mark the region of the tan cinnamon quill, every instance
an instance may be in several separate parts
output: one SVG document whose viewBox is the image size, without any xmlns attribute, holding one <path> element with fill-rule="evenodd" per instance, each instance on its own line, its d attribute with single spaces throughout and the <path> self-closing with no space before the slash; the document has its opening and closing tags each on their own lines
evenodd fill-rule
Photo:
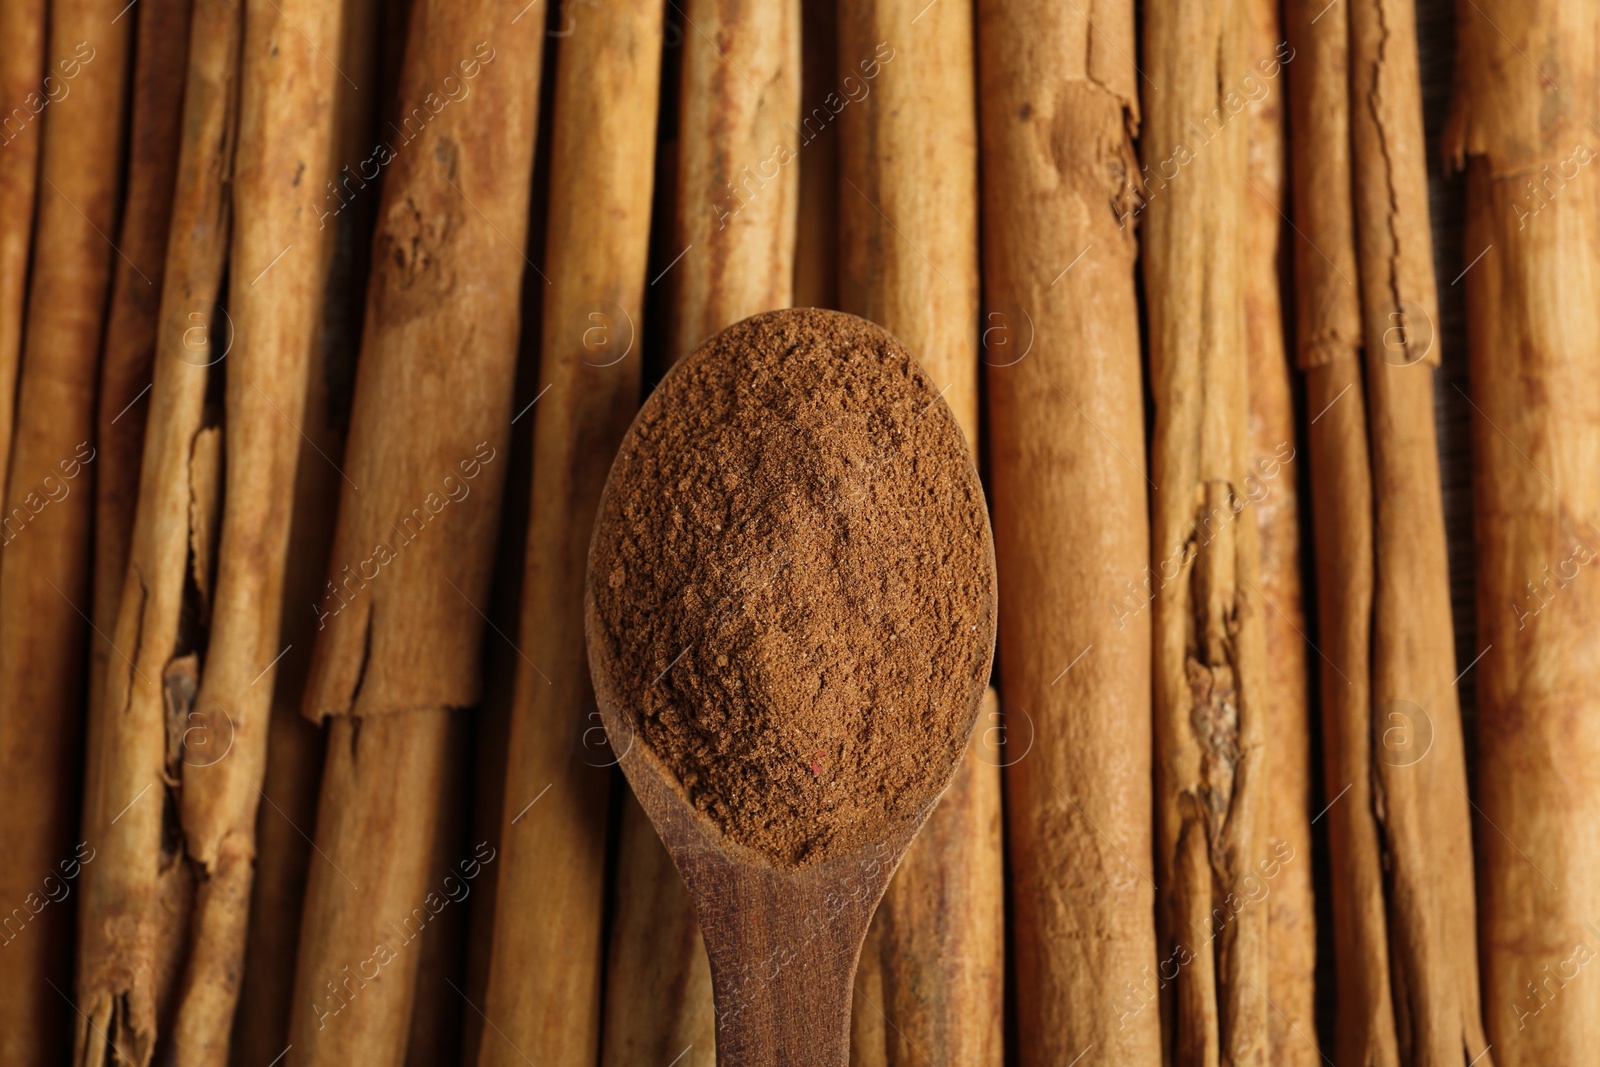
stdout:
<svg viewBox="0 0 1600 1067">
<path fill-rule="evenodd" d="M 45 68 L 46 0 L 20 0 L 0 6 L 0 39 L 9 42 L 0 57 L 0 92 L 8 111 L 0 116 L 0 202 L 8 206 L 0 222 L 0 497 L 3 497 L 13 435 L 19 362 L 38 179 L 41 114 L 49 105 L 50 97 L 60 93 L 61 75 Z"/>
<path fill-rule="evenodd" d="M 1600 887 L 1592 828 L 1600 812 L 1600 788 L 1592 774 L 1600 755 L 1600 666 L 1595 638 L 1600 621 L 1600 585 L 1591 566 L 1600 547 L 1600 421 L 1593 398 L 1600 369 L 1600 203 L 1594 163 L 1600 144 L 1600 66 L 1595 55 L 1600 16 L 1593 4 L 1558 0 L 1529 4 L 1481 1 L 1459 12 L 1458 92 L 1444 152 L 1467 171 L 1467 218 L 1463 248 L 1470 342 L 1477 538 L 1479 670 L 1479 872 L 1485 1020 L 1497 1063 L 1513 1067 L 1586 1061 L 1600 1045 L 1600 988 L 1587 980 L 1600 940 L 1594 906 Z"/>
<path fill-rule="evenodd" d="M 717 330 L 757 312 L 791 305 L 799 180 L 795 157 L 803 149 L 796 125 L 800 109 L 800 3 L 794 0 L 732 8 L 715 0 L 688 0 L 680 97 L 677 227 L 683 259 L 675 263 L 675 318 L 672 328 L 671 359 L 681 358 Z"/>
<path fill-rule="evenodd" d="M 837 77 L 846 103 L 838 115 L 840 152 L 839 223 L 841 308 L 882 324 L 904 342 L 934 378 L 976 452 L 977 434 L 978 200 L 973 14 L 971 3 L 949 3 L 926 9 L 920 2 L 881 1 L 840 7 Z M 999 1065 L 1002 1055 L 1004 953 L 1000 767 L 981 745 L 973 745 L 933 815 L 903 859 L 873 919 L 860 963 L 853 1011 L 852 1062 L 860 1066 L 935 1062 Z"/>
<path fill-rule="evenodd" d="M 242 6 L 235 0 L 196 0 L 191 27 L 183 122 L 138 500 L 102 704 L 91 711 L 83 836 L 100 850 L 87 870 L 79 951 L 77 1053 L 79 1063 L 150 1062 L 169 1019 L 194 885 L 178 825 L 170 813 L 179 801 L 185 740 L 198 672 L 196 652 L 209 599 L 220 429 L 205 414 L 208 380 L 227 351 L 228 331 L 215 313 L 227 248 Z"/>
<path fill-rule="evenodd" d="M 662 0 L 632 0 L 597 20 L 573 4 L 570 35 L 561 38 L 557 62 L 546 256 L 551 284 L 545 289 L 538 396 L 531 410 L 534 460 L 515 695 L 501 831 L 503 861 L 484 1015 L 495 1024 L 482 1036 L 479 1065 L 518 1065 L 536 1049 L 542 1063 L 590 1067 L 600 1053 L 607 810 L 617 752 L 608 748 L 591 692 L 582 627 L 583 579 L 593 518 L 612 456 L 637 408 L 663 28 Z M 627 1004 L 629 1014 L 651 1012 L 654 997 Z M 561 961 L 559 966 L 528 966 L 531 960 Z"/>
<path fill-rule="evenodd" d="M 1146 93 L 1144 153 L 1149 204 L 1143 219 L 1151 382 L 1155 413 L 1151 467 L 1157 819 L 1163 978 L 1171 972 L 1173 1064 L 1266 1064 L 1268 1049 L 1268 909 L 1262 905 L 1276 860 L 1268 828 L 1270 773 L 1265 633 L 1257 522 L 1248 515 L 1251 467 L 1241 226 L 1247 185 L 1248 26 L 1244 4 L 1219 0 L 1200 4 L 1163 4 L 1147 11 L 1144 53 L 1154 88 Z"/>
<path fill-rule="evenodd" d="M 296 436 L 299 449 L 283 589 L 282 658 L 276 666 L 256 834 L 256 859 L 246 951 L 232 1041 L 232 1061 L 239 1067 L 269 1067 L 286 1046 L 297 943 L 298 931 L 309 865 L 316 856 L 306 835 L 314 830 L 325 743 L 322 730 L 299 715 L 317 628 L 316 606 L 322 590 L 337 514 L 332 504 L 343 484 L 340 470 L 349 397 L 329 384 L 353 377 L 365 284 L 365 266 L 377 196 L 373 130 L 379 88 L 377 84 L 375 0 L 346 0 L 338 70 L 365 90 L 351 90 L 341 76 L 336 84 L 338 156 L 318 192 L 317 221 L 337 244 L 307 364 L 304 408 Z"/>
<path fill-rule="evenodd" d="M 1295 56 L 1287 49 L 1276 0 L 1253 0 L 1248 6 L 1250 63 L 1247 180 L 1243 245 L 1243 279 L 1250 390 L 1249 456 L 1257 494 L 1246 493 L 1260 534 L 1260 593 L 1265 606 L 1266 676 L 1270 794 L 1267 833 L 1281 866 L 1268 891 L 1270 1011 L 1268 1017 L 1269 1062 L 1280 1067 L 1317 1067 L 1320 1061 L 1315 1014 L 1316 928 L 1312 854 L 1311 733 L 1307 632 L 1301 578 L 1299 476 L 1295 413 L 1287 352 L 1281 288 L 1285 277 L 1282 238 L 1287 229 L 1285 115 L 1287 82 Z"/>
<path fill-rule="evenodd" d="M 5 919 L 0 925 L 0 1044 L 9 1062 L 59 1062 L 67 1057 L 75 882 L 99 846 L 78 835 L 76 823 L 81 789 L 85 649 L 90 598 L 90 534 L 94 495 L 94 408 L 105 303 L 116 254 L 103 235 L 114 230 L 123 130 L 123 97 L 131 24 L 109 25 L 116 6 L 94 0 L 59 0 L 51 4 L 47 64 L 54 85 L 67 89 L 38 114 L 39 208 L 16 397 L 16 434 L 0 519 L 0 805 L 9 814 L 0 830 L 0 905 Z M 10 381 L 0 391 L 6 410 L 0 428 L 10 443 Z M 0 151 L 31 151 L 26 131 Z M 0 376 L 15 366 L 0 350 Z M 30 34 L 22 26 L 20 47 L 28 48 Z"/>
<path fill-rule="evenodd" d="M 1092 25 L 1065 5 L 978 0 L 976 16 L 983 161 L 984 372 L 988 388 L 991 484 L 1000 593 L 999 655 L 1005 723 L 1012 916 L 1031 935 L 1015 939 L 1018 1054 L 1026 1067 L 1069 1063 L 1090 1047 L 1108 1062 L 1153 1067 L 1162 1062 L 1159 1006 L 1136 998 L 1156 968 L 1151 830 L 1150 627 L 1147 603 L 1118 607 L 1149 564 L 1141 361 L 1134 273 L 1135 136 L 1139 112 L 1132 3 L 1096 4 Z"/>
<path fill-rule="evenodd" d="M 278 642 L 284 580 L 311 346 L 317 336 L 332 235 L 319 221 L 320 190 L 303 176 L 330 170 L 340 74 L 325 57 L 340 52 L 342 5 L 300 0 L 247 0 L 243 36 L 237 148 L 234 167 L 229 319 L 234 341 L 226 360 L 226 465 L 209 634 L 192 711 L 186 724 L 179 810 L 187 861 L 194 867 L 195 900 L 184 937 L 184 967 L 173 1026 L 176 1063 L 225 1065 L 242 970 L 255 854 L 255 829 L 276 666 L 286 651 Z"/>
<path fill-rule="evenodd" d="M 480 700 L 483 618 L 506 465 L 531 169 L 535 136 L 544 11 L 537 5 L 519 15 L 499 4 L 423 2 L 413 9 L 399 90 L 399 117 L 380 161 L 386 167 L 336 534 L 318 614 L 320 629 L 304 703 L 307 716 L 332 719 L 316 831 L 317 849 L 329 862 L 311 865 L 301 929 L 287 1063 L 399 1063 L 404 1059 L 422 931 L 456 896 L 451 886 L 481 876 L 493 849 L 460 857 L 456 882 L 428 884 L 451 714 Z"/>
<path fill-rule="evenodd" d="M 1373 496 L 1362 363 L 1362 329 L 1351 188 L 1347 16 L 1343 7 L 1324 14 L 1317 0 L 1297 0 L 1286 7 L 1287 29 L 1296 57 L 1290 76 L 1298 336 L 1296 361 L 1304 373 L 1318 605 L 1318 645 L 1323 659 L 1320 686 L 1329 845 L 1338 1029 L 1333 1054 L 1340 1065 L 1396 1063 L 1397 1051 L 1392 1008 L 1381 835 L 1373 804 L 1371 678 L 1373 574 Z"/>
<path fill-rule="evenodd" d="M 1414 11 L 1410 0 L 1353 0 L 1349 12 L 1353 201 L 1364 340 L 1375 513 L 1371 700 L 1376 809 L 1384 831 L 1395 1027 L 1400 1063 L 1444 1066 L 1469 1062 L 1487 1050 L 1480 1019 L 1471 839 L 1436 436 L 1434 430 L 1434 373 L 1440 361 Z"/>
</svg>

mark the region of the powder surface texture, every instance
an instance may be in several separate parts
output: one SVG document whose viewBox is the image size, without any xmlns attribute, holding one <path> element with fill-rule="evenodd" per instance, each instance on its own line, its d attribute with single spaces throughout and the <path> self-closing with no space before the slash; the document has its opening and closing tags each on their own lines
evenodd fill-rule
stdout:
<svg viewBox="0 0 1600 1067">
<path fill-rule="evenodd" d="M 994 634 L 994 561 L 982 490 L 960 430 L 933 382 L 892 335 L 857 317 L 815 309 L 757 315 L 719 334 L 668 375 L 644 407 L 622 444 L 601 503 L 588 566 L 591 611 L 601 625 L 592 662 L 618 680 L 619 712 L 689 800 L 728 837 L 786 868 L 823 860 L 868 845 L 932 803 L 963 753 L 990 668 Z"/>
</svg>

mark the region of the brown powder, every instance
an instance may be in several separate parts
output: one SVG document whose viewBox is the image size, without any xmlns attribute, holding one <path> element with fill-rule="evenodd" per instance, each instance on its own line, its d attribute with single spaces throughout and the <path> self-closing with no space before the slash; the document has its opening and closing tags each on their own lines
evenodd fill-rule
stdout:
<svg viewBox="0 0 1600 1067">
<path fill-rule="evenodd" d="M 787 867 L 839 855 L 879 839 L 932 802 L 964 750 L 990 666 L 994 635 L 994 562 L 981 486 L 958 426 L 930 378 L 887 332 L 855 316 L 817 310 L 788 310 L 756 316 L 719 333 L 670 373 L 644 406 L 621 446 L 602 499 L 589 560 L 590 605 L 603 632 L 593 663 L 616 680 L 621 713 L 686 794 L 728 837 Z"/>
</svg>

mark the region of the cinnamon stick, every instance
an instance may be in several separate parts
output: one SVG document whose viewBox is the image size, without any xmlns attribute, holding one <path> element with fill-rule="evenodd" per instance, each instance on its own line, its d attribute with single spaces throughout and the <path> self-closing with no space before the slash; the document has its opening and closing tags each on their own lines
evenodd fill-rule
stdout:
<svg viewBox="0 0 1600 1067">
<path fill-rule="evenodd" d="M 46 0 L 20 0 L 0 6 L 0 39 L 9 42 L 0 57 L 0 91 L 8 111 L 0 117 L 0 202 L 8 205 L 0 224 L 0 499 L 4 496 L 14 424 L 19 361 L 38 180 L 40 114 L 49 106 L 50 97 L 62 93 L 62 76 L 45 68 Z"/>
<path fill-rule="evenodd" d="M 1480 1019 L 1471 839 L 1434 413 L 1434 369 L 1440 362 L 1414 11 L 1410 0 L 1353 0 L 1349 9 L 1353 200 L 1362 306 L 1375 519 L 1371 698 L 1377 811 L 1384 832 L 1396 1038 L 1402 1063 L 1449 1064 L 1469 1062 L 1487 1049 Z M 1424 732 L 1432 745 L 1418 755 Z"/>
<path fill-rule="evenodd" d="M 638 404 L 644 299 L 664 12 L 660 0 L 630 0 L 600 21 L 571 6 L 571 35 L 562 38 L 557 63 L 546 259 L 554 268 L 544 299 L 539 396 L 533 411 L 534 468 L 520 633 L 524 662 L 518 664 L 501 835 L 505 854 L 484 1014 L 496 1027 L 482 1037 L 479 1065 L 517 1064 L 535 1048 L 544 1063 L 589 1067 L 599 1056 L 606 825 L 614 752 L 604 746 L 591 691 L 582 628 L 583 579 L 593 518 L 612 456 Z M 529 967 L 535 959 L 562 960 L 560 967 Z M 629 1004 L 629 1011 L 644 1012 L 650 1001 Z"/>
<path fill-rule="evenodd" d="M 1147 12 L 1144 55 L 1154 88 L 1147 95 L 1144 147 L 1148 203 L 1143 222 L 1151 381 L 1155 413 L 1151 464 L 1157 819 L 1163 973 L 1171 972 L 1173 1064 L 1265 1063 L 1268 1050 L 1268 910 L 1260 905 L 1274 857 L 1269 836 L 1268 692 L 1258 522 L 1248 515 L 1251 467 L 1241 225 L 1244 219 L 1247 176 L 1248 26 L 1244 4 L 1220 0 L 1214 3 L 1159 6 Z"/>
<path fill-rule="evenodd" d="M 339 73 L 325 57 L 340 51 L 342 5 L 310 0 L 247 3 L 244 22 L 234 196 L 229 319 L 236 339 L 227 362 L 225 507 L 219 525 L 210 627 L 194 708 L 186 724 L 179 811 L 187 862 L 194 867 L 195 901 L 183 937 L 185 965 L 172 1026 L 177 1063 L 225 1064 L 243 964 L 255 851 L 255 823 L 263 774 L 275 668 L 286 651 L 279 643 L 284 578 L 311 344 L 316 340 L 332 234 L 319 221 L 320 190 L 302 178 L 330 170 Z"/>
<path fill-rule="evenodd" d="M 227 355 L 228 329 L 216 311 L 230 227 L 230 193 L 242 11 L 238 0 L 196 0 L 192 16 L 182 128 L 137 505 L 102 702 L 91 710 L 83 836 L 99 853 L 86 869 L 78 973 L 77 1063 L 97 1064 L 120 1059 L 149 1063 L 170 1017 L 194 883 L 176 819 L 186 737 L 198 671 L 196 652 L 209 600 L 215 470 L 220 431 L 205 406 L 212 370 Z"/>
<path fill-rule="evenodd" d="M 800 84 L 800 4 L 795 0 L 738 9 L 709 0 L 686 3 L 677 172 L 676 230 L 683 255 L 667 267 L 675 288 L 669 359 L 683 358 L 708 336 L 752 313 L 789 306 L 794 296 L 799 169 L 807 144 L 797 126 Z M 683 1053 L 688 1067 L 712 1063 L 716 1036 L 712 1004 L 695 991 L 710 992 L 709 965 L 686 886 L 645 839 L 653 830 L 637 804 L 624 807 L 622 840 L 634 846 L 621 852 L 606 1002 L 604 1067 L 623 1067 L 637 1048 L 649 1055 L 676 1043 L 668 1058 Z M 638 988 L 686 990 L 682 996 L 639 1003 L 624 999 Z M 623 940 L 622 932 L 648 924 L 655 931 L 647 941 Z"/>
<path fill-rule="evenodd" d="M 983 166 L 984 325 L 991 482 L 1000 593 L 1000 670 L 1009 751 L 1027 752 L 1006 769 L 1012 923 L 1028 935 L 1014 939 L 1018 1054 L 1023 1065 L 1068 1064 L 1090 1047 L 1107 1062 L 1153 1067 L 1162 1062 L 1159 1006 L 1122 1003 L 1129 990 L 1141 989 L 1156 967 L 1151 832 L 1149 611 L 1121 612 L 1116 605 L 1149 564 L 1140 340 L 1133 270 L 1138 251 L 1131 222 L 1138 100 L 1132 3 L 1095 6 L 1093 27 L 1064 5 L 980 0 L 976 7 Z"/>
<path fill-rule="evenodd" d="M 839 193 L 840 291 L 843 309 L 876 321 L 902 340 L 934 378 L 976 453 L 977 435 L 978 205 L 973 13 L 970 3 L 925 4 L 880 0 L 839 9 L 839 91 L 847 101 L 838 115 L 841 163 Z M 1002 1060 L 1004 944 L 999 766 L 974 745 L 928 823 L 903 860 L 874 917 L 860 964 L 853 1018 L 852 1063 L 860 1065 L 936 1062 L 998 1065 Z"/>
<path fill-rule="evenodd" d="M 1373 585 L 1373 485 L 1367 431 L 1367 402 L 1362 370 L 1362 328 L 1352 202 L 1348 17 L 1343 6 L 1327 12 L 1318 0 L 1297 0 L 1286 7 L 1287 28 L 1295 59 L 1290 75 L 1298 339 L 1296 361 L 1304 373 L 1318 607 L 1317 643 L 1322 656 L 1321 685 L 1331 901 L 1335 955 L 1337 1027 L 1333 1053 L 1338 1065 L 1398 1063 L 1391 988 L 1381 836 L 1374 799 L 1371 657 Z"/>
<path fill-rule="evenodd" d="M 91 570 L 89 556 L 94 474 L 94 403 L 105 302 L 115 253 L 103 235 L 114 228 L 123 128 L 123 91 L 131 24 L 108 25 L 117 8 L 94 0 L 59 0 L 51 5 L 47 65 L 57 86 L 71 86 L 38 118 L 39 208 L 16 399 L 16 428 L 0 529 L 0 803 L 9 814 L 0 833 L 0 895 L 5 913 L 0 942 L 7 959 L 0 971 L 0 1039 L 8 1062 L 58 1062 L 66 1057 L 73 905 L 67 902 L 77 878 L 96 850 L 75 833 L 80 792 L 84 648 Z M 0 429 L 9 443 L 11 386 L 0 390 L 6 414 Z M 16 367 L 2 351 L 0 377 Z M 28 143 L 0 147 L 28 153 Z M 21 48 L 33 36 L 22 25 Z"/>
<path fill-rule="evenodd" d="M 1590 566 L 1600 545 L 1600 418 L 1592 401 L 1600 364 L 1597 280 L 1600 276 L 1600 206 L 1594 174 L 1600 83 L 1594 44 L 1600 33 L 1600 14 L 1593 5 L 1555 0 L 1526 5 L 1484 1 L 1459 14 L 1458 94 L 1445 141 L 1445 156 L 1467 170 L 1467 211 L 1462 264 L 1467 289 L 1477 537 L 1479 676 L 1478 832 L 1484 1015 L 1495 1060 L 1504 1067 L 1584 1061 L 1600 1041 L 1600 991 L 1581 977 L 1600 944 L 1595 928 L 1596 846 L 1587 830 L 1600 810 L 1592 769 L 1600 752 L 1594 635 L 1600 612 L 1600 588 Z"/>
<path fill-rule="evenodd" d="M 315 855 L 307 835 L 314 830 L 325 743 L 323 731 L 299 715 L 317 629 L 315 612 L 331 548 L 336 512 L 328 503 L 338 498 L 349 396 L 335 384 L 353 378 L 365 287 L 366 256 L 377 199 L 376 188 L 360 189 L 358 184 L 373 181 L 376 107 L 376 3 L 372 0 L 346 0 L 339 69 L 363 90 L 354 90 L 340 77 L 336 137 L 340 148 L 319 191 L 318 221 L 335 243 L 316 339 L 309 347 L 287 559 L 285 563 L 281 646 L 287 650 L 278 664 L 267 731 L 267 754 L 256 826 L 256 859 L 247 942 L 232 1041 L 232 1060 L 241 1067 L 268 1067 L 287 1045 L 297 939 L 284 933 L 298 930 L 309 867 Z"/>
<path fill-rule="evenodd" d="M 804 146 L 804 132 L 798 128 L 800 77 L 800 3 L 794 0 L 732 8 L 713 0 L 686 0 L 682 83 L 680 93 L 677 230 L 684 259 L 678 260 L 670 359 L 682 358 L 717 330 L 757 312 L 790 306 L 792 299 L 799 177 L 795 159 Z"/>
<path fill-rule="evenodd" d="M 1285 1067 L 1317 1067 L 1320 1061 L 1315 1014 L 1316 921 L 1312 874 L 1311 732 L 1305 615 L 1301 587 L 1299 476 L 1296 429 L 1281 294 L 1285 221 L 1285 79 L 1295 57 L 1286 47 L 1277 0 L 1253 0 L 1248 7 L 1250 63 L 1247 122 L 1247 195 L 1243 237 L 1243 281 L 1250 395 L 1249 454 L 1259 492 L 1251 504 L 1260 539 L 1260 594 L 1265 607 L 1267 741 L 1270 760 L 1268 835 L 1279 870 L 1268 891 L 1269 967 L 1268 1062 Z"/>
<path fill-rule="evenodd" d="M 92 632 L 89 671 L 89 708 L 97 708 L 103 699 L 106 670 L 113 655 L 109 635 L 115 627 L 134 520 L 158 322 L 179 146 L 192 0 L 156 0 L 138 9 L 127 183 L 107 323 L 97 413 Z"/>
<path fill-rule="evenodd" d="M 400 112 L 377 160 L 385 172 L 336 535 L 318 615 L 319 632 L 305 698 L 305 713 L 314 720 L 332 717 L 316 832 L 317 849 L 329 862 L 312 864 L 304 906 L 290 1029 L 289 1064 L 400 1063 L 404 1057 L 422 929 L 454 898 L 453 883 L 428 884 L 427 874 L 446 771 L 444 759 L 452 709 L 470 707 L 480 699 L 483 620 L 504 475 L 516 350 L 543 37 L 543 8 L 516 12 L 485 2 L 454 4 L 425 0 L 414 7 L 399 89 Z M 458 858 L 462 877 L 478 878 L 493 849 Z"/>
</svg>

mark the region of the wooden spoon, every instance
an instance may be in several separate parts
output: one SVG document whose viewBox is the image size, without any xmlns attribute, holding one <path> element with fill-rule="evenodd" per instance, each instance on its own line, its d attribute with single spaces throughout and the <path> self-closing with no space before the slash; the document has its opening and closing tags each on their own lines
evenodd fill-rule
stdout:
<svg viewBox="0 0 1600 1067">
<path fill-rule="evenodd" d="M 762 854 L 729 838 L 689 801 L 671 771 L 635 732 L 624 704 L 626 688 L 606 650 L 605 631 L 595 605 L 595 548 L 592 544 L 586 594 L 585 629 L 597 706 L 624 773 L 689 888 L 710 960 L 717 1019 L 717 1063 L 724 1067 L 847 1067 L 854 977 L 869 922 L 900 860 L 953 776 L 961 753 L 944 764 L 930 760 L 924 787 L 931 800 L 879 838 L 845 854 L 792 868 L 779 867 Z M 985 668 L 965 695 L 963 732 L 969 738 L 988 679 L 987 659 L 993 653 L 996 614 L 992 536 L 986 521 L 981 528 L 989 580 L 972 641 L 983 643 Z M 602 497 L 601 514 L 617 480 L 614 470 Z M 931 387 L 927 390 L 930 406 L 944 403 Z M 668 377 L 680 374 L 693 358 L 677 365 Z M 966 449 L 958 431 L 953 434 L 954 448 Z"/>
</svg>

